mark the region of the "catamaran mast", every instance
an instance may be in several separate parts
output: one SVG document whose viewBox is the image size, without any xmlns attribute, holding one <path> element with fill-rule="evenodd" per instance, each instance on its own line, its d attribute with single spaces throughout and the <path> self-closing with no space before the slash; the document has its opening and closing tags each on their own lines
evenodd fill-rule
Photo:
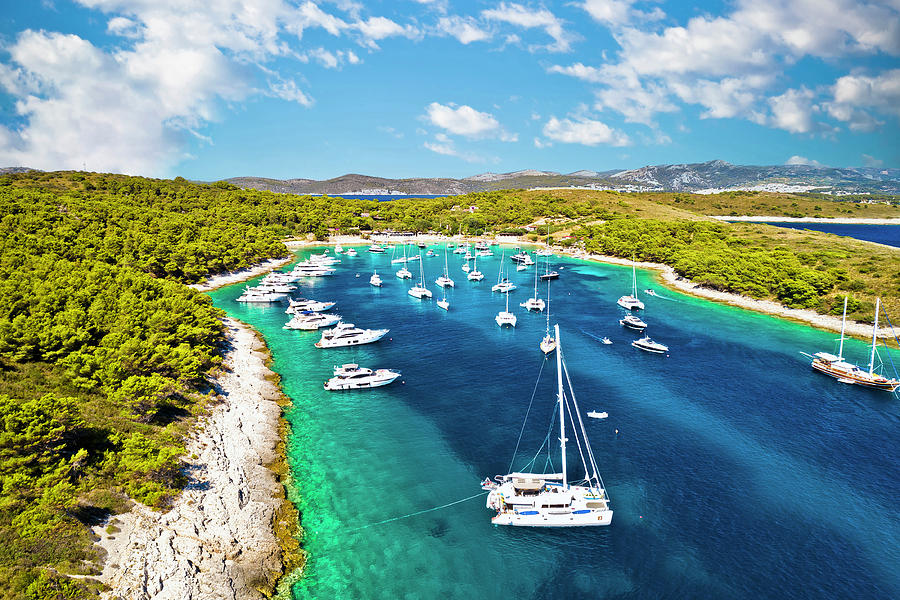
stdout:
<svg viewBox="0 0 900 600">
<path fill-rule="evenodd" d="M 548 292 L 546 316 L 546 334 L 549 335 L 549 324 L 550 314 L 549 310 L 550 294 L 550 281 L 548 278 Z"/>
<path fill-rule="evenodd" d="M 632 297 L 636 299 L 637 298 L 636 281 L 636 277 L 635 258 L 633 254 L 633 291 Z"/>
<path fill-rule="evenodd" d="M 556 353 L 557 353 L 558 394 L 559 408 L 560 432 L 561 456 L 562 477 L 563 487 L 564 490 L 568 488 L 567 482 L 566 463 L 566 448 L 564 404 L 562 369 L 561 349 L 559 327 L 557 323 L 555 326 L 555 335 L 557 343 Z"/>
<path fill-rule="evenodd" d="M 847 306 L 849 297 L 845 296 L 843 311 L 841 333 L 839 350 L 838 359 L 843 360 L 842 352 L 843 348 L 846 316 Z"/>
<path fill-rule="evenodd" d="M 880 305 L 880 298 L 876 298 L 876 302 L 875 317 L 873 330 L 871 354 L 869 366 L 869 374 L 872 375 L 874 368 L 874 364 L 876 345 L 877 332 L 878 320 L 878 316 Z"/>
</svg>

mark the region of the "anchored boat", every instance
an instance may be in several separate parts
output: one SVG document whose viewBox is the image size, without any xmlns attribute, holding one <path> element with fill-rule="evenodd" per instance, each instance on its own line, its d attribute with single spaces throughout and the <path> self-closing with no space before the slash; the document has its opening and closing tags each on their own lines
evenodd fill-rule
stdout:
<svg viewBox="0 0 900 600">
<path fill-rule="evenodd" d="M 324 383 L 324 389 L 331 391 L 374 388 L 390 384 L 400 376 L 400 372 L 384 369 L 373 370 L 369 368 L 362 367 L 354 363 L 349 363 L 334 368 L 334 376 Z"/>
<path fill-rule="evenodd" d="M 493 481 L 486 477 L 481 487 L 489 491 L 485 507 L 497 512 L 491 522 L 496 525 L 552 527 L 605 526 L 611 523 L 613 514 L 579 410 L 562 354 L 559 329 L 557 324 L 554 331 L 557 342 L 557 395 L 561 473 L 514 472 L 496 476 Z M 571 435 L 577 445 L 584 477 L 570 482 L 567 462 L 567 435 Z M 568 394 L 563 386 L 564 374 L 568 387 Z M 571 424 L 571 431 L 567 431 L 566 424 Z"/>
</svg>

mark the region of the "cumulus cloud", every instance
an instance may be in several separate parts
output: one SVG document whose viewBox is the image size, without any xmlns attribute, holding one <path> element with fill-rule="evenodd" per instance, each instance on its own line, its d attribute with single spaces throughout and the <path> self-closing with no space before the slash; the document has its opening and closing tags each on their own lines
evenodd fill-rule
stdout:
<svg viewBox="0 0 900 600">
<path fill-rule="evenodd" d="M 614 130 L 602 122 L 584 117 L 558 119 L 552 116 L 543 127 L 543 136 L 558 142 L 580 144 L 590 146 L 604 145 L 617 146 L 628 146 L 631 142 L 627 135 L 620 131 Z"/>
<path fill-rule="evenodd" d="M 460 42 L 465 45 L 473 42 L 490 40 L 491 36 L 490 32 L 480 27 L 477 21 L 470 17 L 450 16 L 441 18 L 438 22 L 437 29 L 444 34 L 454 37 Z"/>
<path fill-rule="evenodd" d="M 869 167 L 874 167 L 876 168 L 884 166 L 884 161 L 867 154 L 862 154 L 861 157 L 862 157 L 864 166 Z"/>
<path fill-rule="evenodd" d="M 260 94 L 311 107 L 315 99 L 292 77 L 285 77 L 266 66 L 276 58 L 318 64 L 329 69 L 361 62 L 355 51 L 318 47 L 305 50 L 293 47 L 310 29 L 319 29 L 333 36 L 352 36 L 369 49 L 376 49 L 375 41 L 391 36 L 418 37 L 418 29 L 376 16 L 360 18 L 363 5 L 347 0 L 333 2 L 344 16 L 325 11 L 313 1 L 263 0 L 221 0 L 211 3 L 198 0 L 77 0 L 84 6 L 101 11 L 107 17 L 107 32 L 116 39 L 101 48 L 78 36 L 24 30 L 5 49 L 9 57 L 0 67 L 0 86 L 13 97 L 20 124 L 0 129 L 0 162 L 48 169 L 78 168 L 162 176 L 184 157 L 188 139 L 209 140 L 199 130 L 220 117 L 223 106 Z"/>
<path fill-rule="evenodd" d="M 784 163 L 787 165 L 793 165 L 810 166 L 818 168 L 825 166 L 818 161 L 801 156 L 797 155 L 793 155 Z"/>
<path fill-rule="evenodd" d="M 834 98 L 827 98 L 828 89 L 796 90 L 778 89 L 786 71 L 804 58 L 831 60 L 838 57 L 882 54 L 900 56 L 900 6 L 895 1 L 886 3 L 845 0 L 737 0 L 732 12 L 717 16 L 697 16 L 680 25 L 644 28 L 637 22 L 654 16 L 636 11 L 631 0 L 585 0 L 579 4 L 593 19 L 608 26 L 621 48 L 615 60 L 595 67 L 579 63 L 549 66 L 548 71 L 574 77 L 598 86 L 596 108 L 620 111 L 629 121 L 652 125 L 655 113 L 677 110 L 673 100 L 704 107 L 703 118 L 740 118 L 797 133 L 835 130 L 814 120 L 814 113 L 847 123 L 852 130 L 867 131 L 881 126 L 876 114 L 900 115 L 895 70 L 873 75 L 850 74 L 839 79 L 831 89 Z"/>
<path fill-rule="evenodd" d="M 563 22 L 547 9 L 530 9 L 520 4 L 501 2 L 497 8 L 482 11 L 482 17 L 489 20 L 507 23 L 526 29 L 540 28 L 555 41 L 551 44 L 540 46 L 530 46 L 531 50 L 543 49 L 553 52 L 568 52 L 577 36 L 565 30 Z"/>
<path fill-rule="evenodd" d="M 492 114 L 478 111 L 467 105 L 458 106 L 452 105 L 443 105 L 433 101 L 426 109 L 426 117 L 432 124 L 445 130 L 450 133 L 470 138 L 498 138 L 504 141 L 516 141 L 517 137 L 506 132 Z"/>
</svg>

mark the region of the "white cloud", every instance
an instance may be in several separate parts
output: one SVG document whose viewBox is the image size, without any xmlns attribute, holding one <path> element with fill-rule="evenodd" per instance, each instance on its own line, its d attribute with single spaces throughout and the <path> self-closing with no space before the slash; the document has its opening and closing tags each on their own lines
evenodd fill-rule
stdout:
<svg viewBox="0 0 900 600">
<path fill-rule="evenodd" d="M 486 30 L 480 27 L 475 19 L 470 17 L 451 16 L 441 18 L 438 22 L 437 28 L 440 32 L 454 37 L 464 45 L 478 41 L 485 41 L 491 38 L 491 34 Z"/>
<path fill-rule="evenodd" d="M 338 68 L 345 63 L 353 64 L 357 64 L 361 61 L 356 54 L 351 50 L 338 50 L 333 52 L 321 47 L 298 54 L 298 58 L 303 62 L 307 62 L 310 60 L 314 60 L 326 68 Z"/>
<path fill-rule="evenodd" d="M 512 142 L 517 140 L 517 136 L 507 133 L 492 114 L 478 111 L 469 106 L 465 105 L 454 108 L 455 105 L 443 105 L 433 101 L 426 109 L 428 120 L 434 125 L 456 135 L 460 135 L 471 138 L 484 138 L 491 137 Z"/>
<path fill-rule="evenodd" d="M 438 154 L 459 158 L 467 162 L 485 162 L 484 158 L 477 155 L 459 151 L 448 137 L 438 133 L 435 137 L 437 142 L 424 142 L 423 147 Z"/>
<path fill-rule="evenodd" d="M 362 34 L 363 38 L 364 44 L 373 49 L 378 49 L 376 42 L 389 37 L 405 37 L 411 39 L 415 39 L 421 35 L 418 29 L 411 25 L 401 25 L 385 17 L 370 17 L 368 20 L 355 22 L 352 26 Z"/>
<path fill-rule="evenodd" d="M 546 9 L 531 10 L 520 4 L 501 2 L 497 8 L 482 11 L 481 16 L 488 20 L 503 22 L 527 29 L 536 28 L 543 29 L 547 35 L 554 39 L 554 43 L 542 46 L 532 46 L 530 50 L 543 49 L 553 52 L 568 52 L 576 36 L 566 31 L 561 20 L 556 17 L 553 13 Z"/>
<path fill-rule="evenodd" d="M 784 163 L 787 165 L 797 165 L 817 167 L 817 168 L 825 166 L 818 161 L 801 156 L 797 155 L 793 155 Z"/>
<path fill-rule="evenodd" d="M 620 131 L 614 130 L 602 122 L 582 117 L 577 117 L 573 120 L 568 118 L 560 120 L 552 116 L 543 127 L 543 135 L 552 140 L 565 143 L 573 143 L 591 146 L 603 145 L 618 146 L 628 146 L 631 142 L 627 135 Z"/>
<path fill-rule="evenodd" d="M 548 72 L 562 74 L 574 77 L 592 83 L 600 83 L 604 81 L 603 73 L 602 69 L 585 65 L 579 62 L 566 67 L 559 65 L 554 65 L 548 68 Z"/>
<path fill-rule="evenodd" d="M 630 19 L 632 0 L 586 0 L 581 6 L 595 21 L 614 26 L 627 23 Z"/>
<path fill-rule="evenodd" d="M 861 154 L 864 166 L 878 168 L 884 166 L 884 161 L 867 154 Z"/>
<path fill-rule="evenodd" d="M 780 95 L 768 99 L 772 113 L 769 122 L 771 126 L 782 129 L 792 133 L 809 133 L 817 127 L 812 118 L 812 113 L 814 109 L 812 105 L 813 92 L 805 88 L 788 90 Z"/>
</svg>

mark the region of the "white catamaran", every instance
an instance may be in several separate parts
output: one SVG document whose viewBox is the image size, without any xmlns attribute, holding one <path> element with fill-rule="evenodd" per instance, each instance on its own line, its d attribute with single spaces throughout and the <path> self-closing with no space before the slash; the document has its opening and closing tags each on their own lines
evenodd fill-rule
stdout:
<svg viewBox="0 0 900 600">
<path fill-rule="evenodd" d="M 644 309 L 644 303 L 637 298 L 636 275 L 634 256 L 632 260 L 633 271 L 632 294 L 623 296 L 618 299 L 617 304 L 628 310 Z"/>
<path fill-rule="evenodd" d="M 496 525 L 547 527 L 604 526 L 611 523 L 613 514 L 579 410 L 562 354 L 559 329 L 556 324 L 555 333 L 557 344 L 557 396 L 560 446 L 561 452 L 561 473 L 513 472 L 495 477 L 492 482 L 488 477 L 482 483 L 482 488 L 488 490 L 486 507 L 497 512 L 491 522 Z M 567 423 L 571 425 L 571 434 L 577 444 L 584 472 L 583 480 L 570 481 L 567 463 Z M 569 393 L 564 390 L 563 380 L 564 373 Z"/>
</svg>

